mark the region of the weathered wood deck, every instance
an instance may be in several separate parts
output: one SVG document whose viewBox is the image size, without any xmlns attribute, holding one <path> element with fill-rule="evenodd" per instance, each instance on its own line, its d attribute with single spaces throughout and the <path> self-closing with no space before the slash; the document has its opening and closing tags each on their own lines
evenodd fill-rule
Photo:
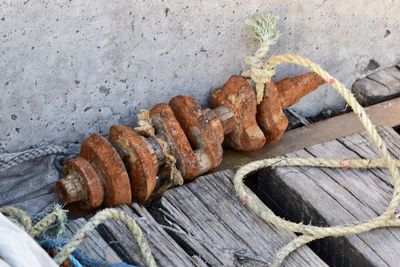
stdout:
<svg viewBox="0 0 400 267">
<path fill-rule="evenodd" d="M 266 266 L 271 260 L 272 254 L 295 237 L 293 233 L 287 232 L 262 222 L 242 205 L 235 196 L 232 186 L 233 169 L 248 162 L 263 158 L 281 156 L 321 157 L 342 159 L 361 158 L 377 158 L 378 154 L 363 132 L 357 133 L 362 129 L 354 114 L 349 113 L 287 132 L 279 144 L 267 146 L 261 151 L 250 153 L 243 153 L 230 150 L 224 152 L 224 159 L 218 172 L 201 177 L 194 182 L 167 192 L 157 208 L 147 209 L 136 204 L 119 208 L 136 218 L 148 238 L 153 254 L 159 266 Z M 304 168 L 278 168 L 274 170 L 264 170 L 248 179 L 248 185 L 260 198 L 267 205 L 280 215 L 294 221 L 310 222 L 314 225 L 335 225 L 375 217 L 384 210 L 391 196 L 392 188 L 389 175 L 385 170 L 370 170 L 366 171 Z M 337 238 L 329 238 L 311 243 L 295 252 L 284 262 L 284 266 L 397 266 L 400 253 L 400 228 L 377 230 L 356 236 Z M 110 262 L 122 262 L 143 265 L 136 243 L 125 226 L 119 222 L 107 221 L 87 237 L 79 248 L 90 257 Z M 379 129 L 395 158 L 400 158 L 400 137 L 391 127 L 400 125 L 400 97 L 367 108 L 367 112 L 374 123 L 387 126 Z M 81 218 L 69 222 L 67 226 L 67 238 L 71 235 L 89 219 Z M 55 199 L 54 191 L 48 190 L 42 194 L 40 190 L 33 195 L 40 198 Z M 37 198 L 28 200 L 33 204 Z"/>
<path fill-rule="evenodd" d="M 159 207 L 148 210 L 138 205 L 119 207 L 137 219 L 148 237 L 155 257 L 160 266 L 266 266 L 271 260 L 272 255 L 281 247 L 296 236 L 292 233 L 286 232 L 264 223 L 246 209 L 234 195 L 232 184 L 233 171 L 228 170 L 200 177 L 194 182 L 167 192 L 161 202 Z M 251 187 L 267 205 L 271 207 L 280 215 L 295 221 L 310 222 L 315 225 L 334 225 L 364 219 L 368 219 L 378 215 L 385 209 L 392 192 L 390 177 L 385 170 L 370 170 L 366 171 L 306 168 L 278 168 L 274 170 L 263 170 L 251 183 Z M 312 243 L 310 248 L 306 246 L 293 253 L 285 262 L 284 266 L 391 266 L 397 266 L 400 253 L 400 229 L 393 228 L 377 230 L 356 236 L 340 238 L 330 238 Z M 142 264 L 135 241 L 131 237 L 126 227 L 120 223 L 110 221 L 101 226 L 94 237 L 89 240 L 82 249 L 92 256 L 113 261 Z M 285 156 L 319 157 L 345 159 L 358 158 L 377 158 L 378 154 L 367 139 L 365 133 L 358 133 L 300 150 Z M 400 155 L 400 136 L 392 129 L 387 127 L 378 129 L 388 144 L 390 150 L 398 159 Z M 83 223 L 81 219 L 69 223 L 70 230 Z"/>
<path fill-rule="evenodd" d="M 231 170 L 200 177 L 196 182 L 168 191 L 162 200 L 159 208 L 148 211 L 137 205 L 119 207 L 136 218 L 149 238 L 151 249 L 160 266 L 265 266 L 270 262 L 273 255 L 279 248 L 296 236 L 292 233 L 286 232 L 264 223 L 246 209 L 234 195 L 231 179 L 234 174 Z M 97 230 L 114 251 L 126 262 L 142 264 L 135 241 L 131 237 L 126 227 L 121 222 L 108 221 Z M 306 246 L 288 259 L 286 266 L 326 266 L 323 261 Z M 101 251 L 96 253 L 101 256 Z"/>
<path fill-rule="evenodd" d="M 391 178 L 387 171 L 379 169 L 363 171 L 347 169 L 291 168 L 278 168 L 274 171 L 264 170 L 260 175 L 258 192 L 262 199 L 277 210 L 280 215 L 295 221 L 310 222 L 314 225 L 334 225 L 370 219 L 381 214 L 387 206 L 392 194 Z M 398 266 L 400 253 L 400 229 L 396 228 L 374 230 L 368 233 L 342 238 L 329 238 L 315 243 L 315 247 L 326 261 L 337 266 Z M 368 139 L 365 133 L 359 133 L 353 135 L 310 147 L 287 155 L 288 156 L 335 158 L 340 159 L 367 158 L 378 158 L 377 152 Z M 400 158 L 400 137 L 392 128 L 380 128 L 379 131 L 388 145 L 389 149 L 396 158 Z"/>
</svg>

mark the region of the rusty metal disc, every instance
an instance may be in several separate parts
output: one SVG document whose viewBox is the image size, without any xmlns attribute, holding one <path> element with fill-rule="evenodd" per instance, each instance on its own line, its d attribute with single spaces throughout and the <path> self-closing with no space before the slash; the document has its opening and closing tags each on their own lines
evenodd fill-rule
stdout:
<svg viewBox="0 0 400 267">
<path fill-rule="evenodd" d="M 104 206 L 109 207 L 118 205 L 131 203 L 131 192 L 129 178 L 123 163 L 116 150 L 107 140 L 98 133 L 93 133 L 81 146 L 80 156 L 86 159 L 91 164 L 103 183 L 104 191 Z"/>
<path fill-rule="evenodd" d="M 147 201 L 151 195 L 156 185 L 158 166 L 156 155 L 152 150 L 150 144 L 146 142 L 145 138 L 137 134 L 135 131 L 128 127 L 124 126 L 111 126 L 109 139 L 111 143 L 117 150 L 122 159 L 129 174 L 132 194 L 132 199 L 140 203 L 143 203 Z"/>
<path fill-rule="evenodd" d="M 181 171 L 182 175 L 186 181 L 191 181 L 201 173 L 201 168 L 186 136 L 169 105 L 164 103 L 160 103 L 153 107 L 150 112 L 151 118 L 157 134 L 158 135 L 167 142 L 173 155 L 176 159 L 177 163 L 177 168 Z"/>
<path fill-rule="evenodd" d="M 64 173 L 66 176 L 70 174 L 74 174 L 79 176 L 82 187 L 83 186 L 86 196 L 86 200 L 78 202 L 79 207 L 86 209 L 93 209 L 98 207 L 102 204 L 104 195 L 102 183 L 99 177 L 93 168 L 88 161 L 81 157 L 77 157 L 73 159 L 66 162 L 64 166 Z M 60 187 L 56 187 L 57 193 L 62 192 Z"/>
</svg>

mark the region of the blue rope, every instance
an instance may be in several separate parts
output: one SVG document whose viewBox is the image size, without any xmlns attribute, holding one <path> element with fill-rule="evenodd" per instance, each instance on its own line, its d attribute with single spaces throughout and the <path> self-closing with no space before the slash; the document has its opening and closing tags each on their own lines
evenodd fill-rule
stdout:
<svg viewBox="0 0 400 267">
<path fill-rule="evenodd" d="M 80 251 L 78 250 L 76 250 L 73 254 L 73 255 L 83 266 L 87 266 L 106 267 L 132 267 L 135 265 L 131 265 L 124 263 L 108 263 L 98 260 L 89 258 Z"/>
<path fill-rule="evenodd" d="M 88 266 L 99 267 L 139 267 L 135 265 L 131 265 L 124 263 L 109 263 L 87 257 L 86 255 L 79 250 L 75 250 L 68 258 L 68 259 L 71 263 L 73 267 L 84 267 Z M 57 249 L 59 252 L 63 246 L 67 243 L 67 240 L 62 238 L 58 238 L 60 239 L 52 240 L 45 240 L 40 242 L 40 244 L 44 249 L 48 250 L 53 249 Z"/>
<path fill-rule="evenodd" d="M 59 239 L 53 240 L 48 240 L 40 241 L 40 245 L 46 250 L 55 249 L 59 251 L 61 250 L 63 245 L 67 243 L 68 242 L 64 239 L 60 238 Z M 73 267 L 83 267 L 78 260 L 74 257 L 73 252 L 68 258 L 68 259 L 71 263 Z"/>
</svg>

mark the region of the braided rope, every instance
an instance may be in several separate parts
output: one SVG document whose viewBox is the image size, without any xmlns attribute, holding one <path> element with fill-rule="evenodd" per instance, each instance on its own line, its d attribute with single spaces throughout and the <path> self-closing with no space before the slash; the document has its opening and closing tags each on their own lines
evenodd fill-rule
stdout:
<svg viewBox="0 0 400 267">
<path fill-rule="evenodd" d="M 4 208 L 0 208 L 0 212 L 11 219 L 12 221 L 24 230 L 29 233 L 31 229 L 32 225 L 31 217 L 27 216 L 25 212 L 17 208 L 13 207 L 2 207 Z"/>
<path fill-rule="evenodd" d="M 13 222 L 19 226 L 31 236 L 34 238 L 38 237 L 39 235 L 43 233 L 52 226 L 58 225 L 60 226 L 57 234 L 55 235 L 59 236 L 63 234 L 65 229 L 65 223 L 67 220 L 66 210 L 61 209 L 61 206 L 57 205 L 53 211 L 45 216 L 35 224 L 33 225 L 31 218 L 22 210 L 14 207 L 6 207 L 0 208 L 0 212 L 10 218 Z"/>
<path fill-rule="evenodd" d="M 1 154 L 0 157 L 0 172 L 4 171 L 10 168 L 19 164 L 27 161 L 36 159 L 40 157 L 52 154 L 55 154 L 66 153 L 66 149 L 64 147 L 55 145 L 49 145 L 47 146 L 43 146 L 33 149 L 27 150 L 22 152 L 14 153 Z"/>
<path fill-rule="evenodd" d="M 134 219 L 124 212 L 116 209 L 104 209 L 91 218 L 87 224 L 77 231 L 71 239 L 69 243 L 65 245 L 61 251 L 55 256 L 54 260 L 57 264 L 61 265 L 68 257 L 80 244 L 84 239 L 88 233 L 95 229 L 98 225 L 109 219 L 118 220 L 124 223 L 128 228 L 139 245 L 139 249 L 144 259 L 146 266 L 153 267 L 157 266 L 153 257 L 146 238 L 141 229 Z M 47 215 L 33 226 L 31 219 L 26 213 L 19 209 L 14 207 L 6 207 L 4 208 L 0 208 L 0 212 L 8 216 L 34 238 L 39 236 L 47 229 L 57 224 L 61 225 L 60 232 L 56 235 L 59 237 L 65 228 L 65 222 L 67 219 L 66 211 L 61 209 L 60 207 L 56 207 L 55 210 Z"/>
<path fill-rule="evenodd" d="M 29 234 L 34 238 L 39 236 L 47 230 L 53 226 L 59 226 L 57 232 L 56 237 L 59 237 L 64 233 L 65 229 L 65 224 L 67 220 L 67 218 L 66 211 L 57 206 L 54 211 L 48 214 L 30 228 Z"/>
<path fill-rule="evenodd" d="M 254 40 L 259 42 L 259 47 L 257 51 L 251 56 L 246 57 L 244 61 L 247 66 L 249 66 L 249 70 L 242 72 L 242 76 L 250 78 L 255 82 L 256 92 L 257 93 L 256 97 L 258 105 L 262 100 L 264 95 L 264 91 L 265 83 L 269 82 L 275 74 L 274 69 L 267 69 L 263 67 L 263 63 L 267 57 L 267 54 L 271 46 L 276 43 L 281 33 L 277 30 L 276 25 L 279 19 L 279 16 L 269 15 L 264 16 L 258 16 L 254 18 L 247 19 L 245 23 L 252 28 L 254 35 Z"/>
<path fill-rule="evenodd" d="M 309 158 L 275 158 L 262 160 L 253 162 L 242 167 L 236 172 L 234 179 L 234 187 L 237 195 L 242 202 L 252 211 L 263 220 L 285 230 L 303 234 L 292 241 L 278 251 L 273 260 L 272 266 L 279 266 L 291 252 L 311 241 L 327 237 L 334 237 L 357 234 L 384 227 L 396 227 L 400 226 L 400 219 L 395 217 L 396 208 L 400 205 L 400 187 L 399 183 L 400 179 L 398 169 L 400 166 L 400 161 L 394 160 L 388 151 L 386 145 L 363 109 L 349 90 L 342 84 L 316 64 L 309 60 L 296 55 L 285 54 L 272 57 L 255 71 L 258 78 L 261 72 L 265 72 L 265 79 L 260 79 L 270 81 L 271 77 L 271 73 L 277 65 L 284 63 L 293 63 L 307 68 L 315 72 L 334 88 L 345 99 L 365 128 L 369 138 L 379 151 L 381 159 L 371 160 L 340 160 Z M 394 192 L 390 201 L 385 211 L 379 216 L 369 220 L 329 227 L 320 227 L 290 222 L 275 215 L 270 209 L 263 205 L 260 205 L 259 199 L 244 185 L 243 180 L 248 174 L 257 170 L 268 167 L 272 168 L 277 167 L 288 167 L 291 166 L 323 167 L 332 168 L 359 168 L 363 169 L 372 168 L 387 168 L 393 179 Z"/>
</svg>

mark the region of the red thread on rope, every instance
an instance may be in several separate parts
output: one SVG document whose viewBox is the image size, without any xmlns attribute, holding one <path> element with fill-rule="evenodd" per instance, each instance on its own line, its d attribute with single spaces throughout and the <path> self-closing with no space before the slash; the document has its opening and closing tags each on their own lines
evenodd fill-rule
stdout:
<svg viewBox="0 0 400 267">
<path fill-rule="evenodd" d="M 352 160 L 350 159 L 345 159 L 347 160 L 342 160 L 340 164 L 342 166 L 339 168 L 344 169 L 348 169 L 350 168 L 352 164 Z"/>
</svg>

